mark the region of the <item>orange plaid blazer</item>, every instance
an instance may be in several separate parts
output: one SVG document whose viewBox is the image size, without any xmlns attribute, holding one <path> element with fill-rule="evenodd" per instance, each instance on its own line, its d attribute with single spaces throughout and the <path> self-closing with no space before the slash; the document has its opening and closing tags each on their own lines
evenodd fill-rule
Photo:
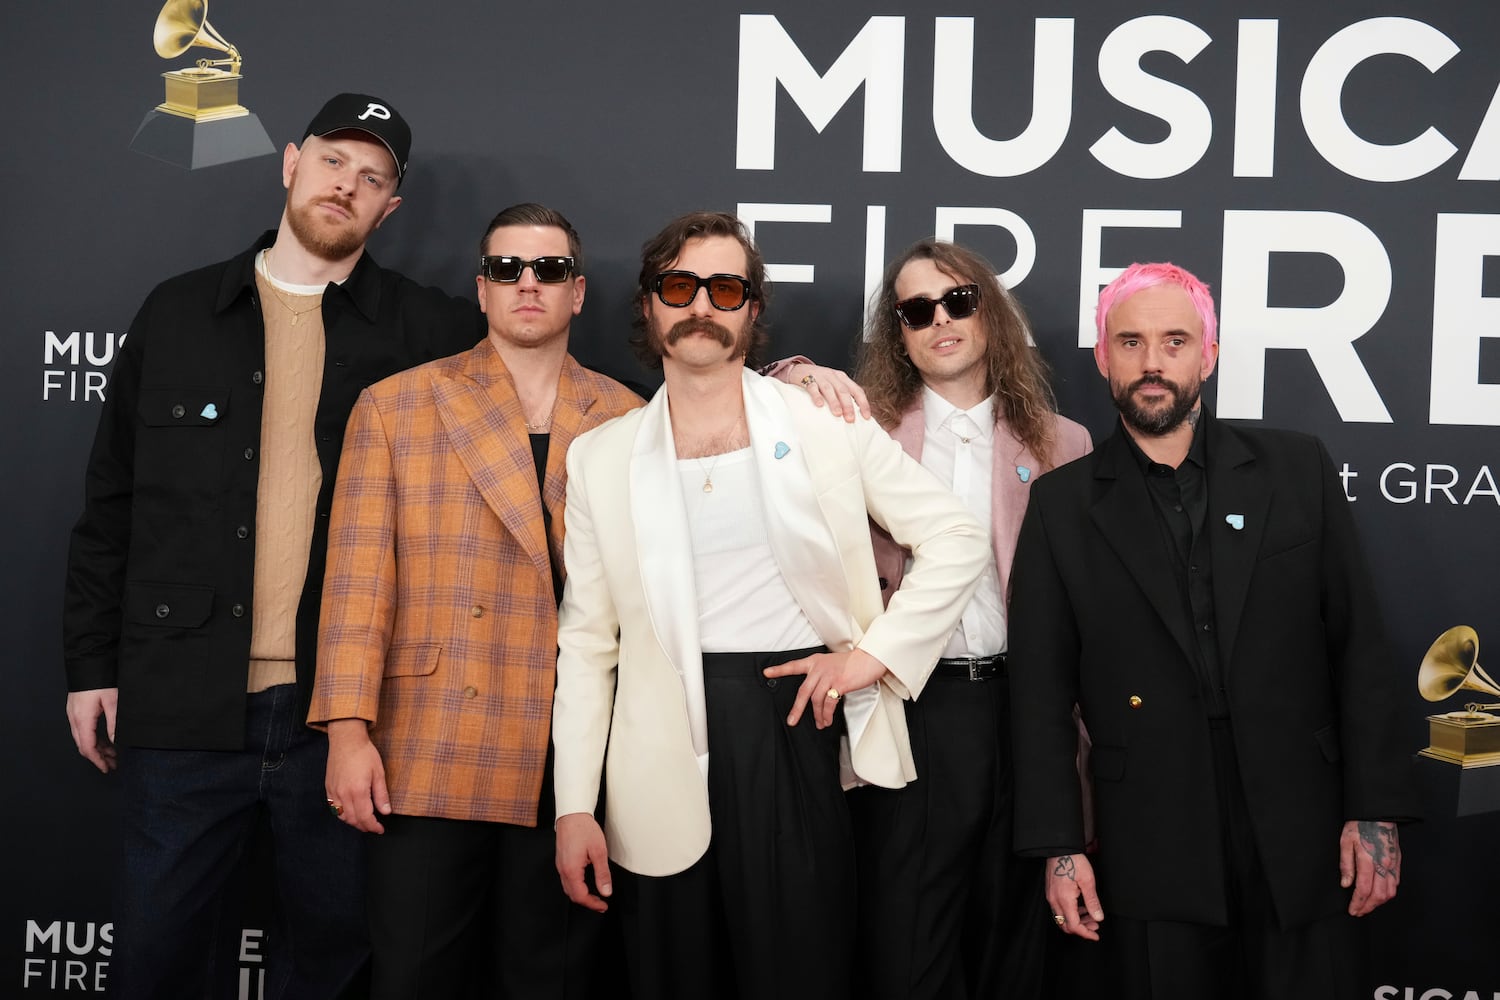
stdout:
<svg viewBox="0 0 1500 1000">
<path fill-rule="evenodd" d="M 557 616 L 551 566 L 562 567 L 566 450 L 576 436 L 642 404 L 625 387 L 566 358 L 561 374 L 541 496 L 523 412 L 505 364 L 487 339 L 469 351 L 395 375 L 363 391 L 350 419 L 334 492 L 310 724 L 319 726 L 340 718 L 363 718 L 383 759 L 393 810 L 403 814 L 535 825 L 549 741 L 556 655 Z M 550 538 L 544 529 L 542 503 L 552 518 Z"/>
</svg>

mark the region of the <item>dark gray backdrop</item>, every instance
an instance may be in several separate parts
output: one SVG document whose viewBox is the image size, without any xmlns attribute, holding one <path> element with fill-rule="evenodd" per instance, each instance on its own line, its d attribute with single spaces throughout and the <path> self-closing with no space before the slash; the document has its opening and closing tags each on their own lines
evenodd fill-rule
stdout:
<svg viewBox="0 0 1500 1000">
<path fill-rule="evenodd" d="M 1206 396 L 1228 414 L 1320 433 L 1348 480 L 1411 699 L 1405 728 L 1388 737 L 1415 751 L 1427 741 L 1416 666 L 1435 635 L 1459 622 L 1500 643 L 1495 612 L 1500 503 L 1494 476 L 1500 407 L 1500 224 L 1495 197 L 1500 168 L 1500 10 L 1488 2 L 1309 3 L 923 3 L 612 4 L 395 3 L 214 0 L 209 21 L 245 54 L 241 96 L 280 148 L 332 92 L 357 89 L 386 96 L 412 121 L 416 142 L 402 207 L 371 243 L 381 263 L 468 295 L 478 234 L 500 206 L 535 199 L 563 210 L 584 234 L 590 293 L 572 345 L 583 362 L 644 381 L 624 345 L 639 243 L 669 217 L 690 208 L 774 205 L 758 223 L 768 261 L 813 266 L 812 281 L 781 281 L 770 309 L 776 355 L 798 351 L 843 364 L 860 325 L 867 268 L 935 229 L 939 207 L 1010 211 L 1023 227 L 963 226 L 956 233 L 1006 270 L 1036 251 L 1017 292 L 1030 310 L 1064 410 L 1102 436 L 1112 425 L 1105 390 L 1078 335 L 1080 284 L 1098 268 L 1171 257 L 1225 291 L 1223 365 Z M 0 16 L 0 80 L 7 98 L 0 346 L 4 659 L 0 680 L 0 765 L 6 801 L 0 833 L 0 996 L 61 996 L 106 984 L 116 785 L 75 755 L 64 717 L 58 615 L 66 536 L 81 503 L 81 470 L 99 408 L 82 390 L 107 372 L 110 347 L 151 285 L 168 275 L 236 253 L 280 214 L 279 159 L 269 156 L 188 172 L 130 151 L 131 134 L 161 96 L 160 72 L 192 61 L 158 59 L 150 45 L 157 0 L 8 5 Z M 1454 768 L 1423 767 L 1431 819 L 1402 833 L 1407 855 L 1400 900 L 1375 916 L 1377 999 L 1500 995 L 1494 959 L 1497 814 L 1454 818 Z M 1090 150 L 1111 128 L 1139 146 L 1136 167 Z M 1180 212 L 1168 228 L 1122 228 L 1122 211 Z M 252 917 L 242 964 L 252 986 L 263 945 Z M 1111 220 L 1087 261 L 1087 220 Z M 1040 37 L 1043 80 L 1034 115 L 1033 74 Z M 967 31 L 974 41 L 971 63 L 954 44 Z M 1434 331 L 1454 352 L 1434 360 Z M 970 88 L 954 82 L 964 65 L 974 66 Z M 1384 149 L 1419 138 L 1410 156 Z"/>
</svg>

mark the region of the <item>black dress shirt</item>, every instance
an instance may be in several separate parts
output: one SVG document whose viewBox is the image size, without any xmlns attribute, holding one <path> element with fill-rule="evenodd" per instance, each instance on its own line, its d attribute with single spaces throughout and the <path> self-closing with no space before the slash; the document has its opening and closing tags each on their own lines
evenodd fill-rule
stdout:
<svg viewBox="0 0 1500 1000">
<path fill-rule="evenodd" d="M 1127 433 L 1126 438 L 1138 462 L 1155 509 L 1158 528 L 1176 579 L 1186 620 L 1191 623 L 1197 654 L 1195 664 L 1209 718 L 1228 718 L 1229 710 L 1216 631 L 1209 534 L 1205 529 L 1208 511 L 1207 448 L 1201 420 L 1195 427 L 1188 455 L 1176 468 L 1151 460 Z"/>
</svg>

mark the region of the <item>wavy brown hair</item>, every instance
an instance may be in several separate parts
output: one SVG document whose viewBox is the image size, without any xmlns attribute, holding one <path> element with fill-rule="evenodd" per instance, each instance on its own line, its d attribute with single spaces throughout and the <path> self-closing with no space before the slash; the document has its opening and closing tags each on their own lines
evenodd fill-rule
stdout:
<svg viewBox="0 0 1500 1000">
<path fill-rule="evenodd" d="M 753 302 L 758 306 L 756 315 L 750 322 L 748 333 L 749 341 L 744 362 L 750 368 L 757 367 L 769 342 L 765 313 L 769 303 L 770 289 L 763 258 L 747 228 L 736 216 L 723 212 L 697 211 L 677 217 L 641 247 L 642 264 L 634 297 L 633 335 L 628 342 L 638 360 L 649 369 L 661 371 L 664 348 L 651 333 L 649 313 L 649 302 L 655 277 L 680 256 L 689 240 L 722 237 L 734 239 L 744 251 L 746 258 L 746 278 L 750 287 L 748 309 Z"/>
<path fill-rule="evenodd" d="M 922 377 L 906 353 L 902 326 L 895 310 L 897 277 L 908 262 L 927 258 L 958 284 L 976 283 L 980 289 L 977 319 L 986 334 L 986 391 L 996 397 L 995 420 L 1005 420 L 1014 434 L 1036 455 L 1045 467 L 1050 467 L 1056 402 L 1049 382 L 1049 367 L 1031 342 L 1029 324 L 1020 302 L 996 279 L 994 269 L 979 253 L 949 242 L 927 238 L 912 245 L 887 266 L 878 292 L 871 304 L 867 338 L 859 347 L 856 380 L 865 390 L 877 421 L 887 429 L 894 427 L 920 396 Z"/>
</svg>

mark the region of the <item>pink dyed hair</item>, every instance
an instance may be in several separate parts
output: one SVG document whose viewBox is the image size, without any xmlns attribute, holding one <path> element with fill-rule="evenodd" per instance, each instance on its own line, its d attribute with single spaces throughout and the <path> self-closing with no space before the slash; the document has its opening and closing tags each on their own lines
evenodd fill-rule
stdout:
<svg viewBox="0 0 1500 1000">
<path fill-rule="evenodd" d="M 1096 310 L 1097 337 L 1095 351 L 1101 359 L 1107 354 L 1106 320 L 1109 314 L 1115 306 L 1142 290 L 1164 284 L 1175 284 L 1186 292 L 1200 318 L 1203 330 L 1202 347 L 1204 361 L 1208 362 L 1217 337 L 1217 323 L 1213 301 L 1208 286 L 1190 272 L 1174 264 L 1165 262 L 1137 263 L 1131 265 L 1101 291 Z"/>
</svg>

